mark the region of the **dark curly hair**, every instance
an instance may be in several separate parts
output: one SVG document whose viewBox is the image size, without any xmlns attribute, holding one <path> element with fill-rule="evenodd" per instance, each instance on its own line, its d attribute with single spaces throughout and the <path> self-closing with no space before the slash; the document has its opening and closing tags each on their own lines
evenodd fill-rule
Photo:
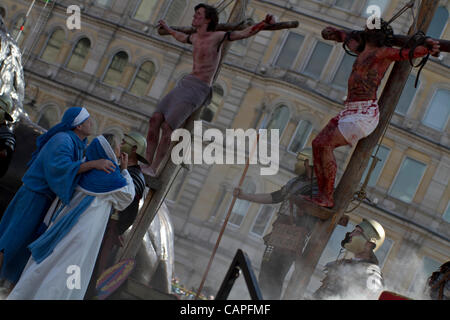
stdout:
<svg viewBox="0 0 450 320">
<path fill-rule="evenodd" d="M 348 49 L 347 50 L 348 43 L 351 39 L 355 39 L 359 44 L 357 50 L 360 54 L 364 50 L 367 43 L 371 43 L 378 47 L 382 47 L 384 46 L 388 47 L 392 47 L 394 42 L 394 33 L 392 27 L 385 21 L 381 18 L 381 28 L 377 29 L 369 29 L 367 28 L 363 31 L 353 31 L 349 37 L 348 36 L 344 43 L 344 48 L 348 53 L 352 55 Z"/>
<path fill-rule="evenodd" d="M 219 18 L 217 10 L 214 7 L 204 3 L 201 3 L 194 7 L 195 11 L 196 11 L 201 8 L 204 8 L 205 12 L 205 18 L 211 20 L 209 24 L 208 25 L 207 31 L 215 31 L 217 26 L 219 22 Z"/>
</svg>

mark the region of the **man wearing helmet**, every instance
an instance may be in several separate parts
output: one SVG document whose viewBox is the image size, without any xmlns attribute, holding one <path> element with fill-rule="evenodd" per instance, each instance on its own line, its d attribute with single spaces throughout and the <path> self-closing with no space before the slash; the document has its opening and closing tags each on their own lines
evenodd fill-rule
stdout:
<svg viewBox="0 0 450 320">
<path fill-rule="evenodd" d="M 317 136 L 312 143 L 315 165 L 314 169 L 318 180 L 319 194 L 311 200 L 320 206 L 327 207 L 334 207 L 333 197 L 334 185 L 337 169 L 336 161 L 333 152 L 336 148 L 347 145 L 354 146 L 359 140 L 368 136 L 376 129 L 379 121 L 379 112 L 377 98 L 377 91 L 386 72 L 393 61 L 407 60 L 411 57 L 416 58 L 429 54 L 439 56 L 439 42 L 427 38 L 426 46 L 418 46 L 414 49 L 407 49 L 403 50 L 391 47 L 393 32 L 391 27 L 382 20 L 380 29 L 367 29 L 365 31 L 349 33 L 330 27 L 325 28 L 322 32 L 323 39 L 339 42 L 344 42 L 348 49 L 357 55 L 348 82 L 348 91 L 347 98 L 344 104 L 345 108 L 335 117 L 331 119 L 327 125 Z"/>
<path fill-rule="evenodd" d="M 137 132 L 130 132 L 124 135 L 121 146 L 121 152 L 128 154 L 128 164 L 127 169 L 133 181 L 135 189 L 135 196 L 131 204 L 121 212 L 113 212 L 107 226 L 103 240 L 96 263 L 86 295 L 84 299 L 89 299 L 96 295 L 95 287 L 97 279 L 101 274 L 105 270 L 112 265 L 115 253 L 119 247 L 123 246 L 122 234 L 133 224 L 139 210 L 139 203 L 144 194 L 146 184 L 145 179 L 140 167 L 139 162 L 148 164 L 145 155 L 147 144 L 145 137 Z"/>
<path fill-rule="evenodd" d="M 317 184 L 316 179 L 311 180 L 313 160 L 311 148 L 306 148 L 297 155 L 298 161 L 295 166 L 296 177 L 290 180 L 279 190 L 275 192 L 266 194 L 244 194 L 241 189 L 236 188 L 233 193 L 237 198 L 263 204 L 269 204 L 282 203 L 277 214 L 277 218 L 273 224 L 274 228 L 278 223 L 287 224 L 291 223 L 290 216 L 292 213 L 295 225 L 303 228 L 303 236 L 304 242 L 300 244 L 302 249 L 295 253 L 287 251 L 281 246 L 278 247 L 268 244 L 271 234 L 264 236 L 264 241 L 266 245 L 266 249 L 263 256 L 259 277 L 259 282 L 263 295 L 264 299 L 275 300 L 280 299 L 284 280 L 291 266 L 302 253 L 312 229 L 317 221 L 317 218 L 300 211 L 298 207 L 291 204 L 289 200 L 292 196 L 309 195 L 317 192 Z"/>
<path fill-rule="evenodd" d="M 15 149 L 15 137 L 11 129 L 7 125 L 7 121 L 14 121 L 11 115 L 13 107 L 11 98 L 5 95 L 1 95 L 0 98 L 0 178 L 5 175 L 10 163 L 13 153 Z"/>
<path fill-rule="evenodd" d="M 341 243 L 342 247 L 355 256 L 351 259 L 343 259 L 328 263 L 325 267 L 326 276 L 322 281 L 322 285 L 313 295 L 314 299 L 326 300 L 331 299 L 360 300 L 377 299 L 383 288 L 383 279 L 378 260 L 374 253 L 381 246 L 384 241 L 385 235 L 384 229 L 377 221 L 369 219 L 364 219 L 361 223 L 355 227 L 353 231 L 346 234 L 345 238 Z"/>
</svg>

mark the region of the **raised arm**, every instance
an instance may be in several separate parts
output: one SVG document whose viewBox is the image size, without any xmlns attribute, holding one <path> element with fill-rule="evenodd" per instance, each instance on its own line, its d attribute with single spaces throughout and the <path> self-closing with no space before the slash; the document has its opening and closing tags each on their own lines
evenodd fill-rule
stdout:
<svg viewBox="0 0 450 320">
<path fill-rule="evenodd" d="M 277 22 L 276 21 L 273 15 L 267 14 L 264 20 L 259 23 L 240 31 L 234 31 L 230 33 L 229 40 L 232 41 L 243 39 L 250 37 L 256 34 L 262 30 L 268 25 L 274 24 Z"/>
<path fill-rule="evenodd" d="M 176 31 L 172 29 L 162 20 L 160 20 L 159 23 L 159 27 L 161 27 L 164 29 L 173 37 L 178 41 L 184 43 L 190 43 L 189 39 L 190 35 L 186 34 L 185 33 Z"/>
<path fill-rule="evenodd" d="M 345 42 L 348 36 L 349 37 L 351 33 L 343 30 L 340 30 L 329 26 L 322 30 L 322 36 L 325 40 L 329 40 L 339 42 Z M 356 53 L 359 53 L 358 48 L 360 44 L 353 36 L 348 42 L 347 45 L 350 50 Z"/>
<path fill-rule="evenodd" d="M 235 188 L 233 192 L 233 195 L 237 197 L 238 199 L 245 200 L 257 203 L 264 204 L 270 204 L 275 203 L 272 198 L 271 194 L 247 194 L 243 192 L 240 188 Z"/>
<path fill-rule="evenodd" d="M 426 46 L 419 46 L 414 49 L 413 58 L 417 58 L 425 56 L 429 53 L 434 56 L 439 56 L 439 42 L 432 39 L 427 39 Z M 411 49 L 404 49 L 402 50 L 394 48 L 385 48 L 381 52 L 383 58 L 395 61 L 408 60 Z"/>
</svg>

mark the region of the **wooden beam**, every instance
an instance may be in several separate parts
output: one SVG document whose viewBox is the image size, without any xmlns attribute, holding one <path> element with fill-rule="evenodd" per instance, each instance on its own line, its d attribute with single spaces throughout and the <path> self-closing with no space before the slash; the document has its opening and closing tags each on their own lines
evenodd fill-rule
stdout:
<svg viewBox="0 0 450 320">
<path fill-rule="evenodd" d="M 343 216 L 345 211 L 350 203 L 356 190 L 373 151 L 383 134 L 390 121 L 392 115 L 395 110 L 397 104 L 412 68 L 408 60 L 395 63 L 383 92 L 379 101 L 380 111 L 380 121 L 375 131 L 368 137 L 359 142 L 345 171 L 337 187 L 334 195 L 336 216 L 332 219 L 324 222 L 318 222 L 314 229 L 308 246 L 302 257 L 301 271 L 296 269 L 286 290 L 285 299 L 302 299 L 313 273 L 337 223 Z M 438 5 L 438 1 L 422 1 L 418 21 L 418 28 L 421 30 L 427 30 L 436 9 Z M 414 34 L 414 30 L 412 26 L 409 30 L 408 35 Z"/>
<path fill-rule="evenodd" d="M 235 23 L 227 23 L 218 25 L 216 31 L 235 31 L 242 30 L 246 28 L 254 25 L 253 21 L 247 19 L 241 22 Z M 284 22 L 279 22 L 269 26 L 267 26 L 262 30 L 273 31 L 292 28 L 296 28 L 300 25 L 298 21 L 288 21 Z M 173 30 L 185 33 L 186 34 L 191 34 L 195 33 L 195 28 L 191 27 L 170 26 Z M 164 36 L 170 34 L 166 30 L 162 28 L 158 28 L 158 34 Z"/>
</svg>

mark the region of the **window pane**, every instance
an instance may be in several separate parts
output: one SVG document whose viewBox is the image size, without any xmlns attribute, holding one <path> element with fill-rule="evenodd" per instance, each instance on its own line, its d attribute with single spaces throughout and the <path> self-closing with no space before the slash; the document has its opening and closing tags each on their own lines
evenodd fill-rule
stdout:
<svg viewBox="0 0 450 320">
<path fill-rule="evenodd" d="M 267 130 L 268 128 L 268 136 L 270 136 L 271 129 L 279 129 L 279 136 L 281 137 L 282 134 L 285 128 L 286 127 L 290 117 L 290 113 L 288 107 L 286 106 L 279 106 L 273 113 L 266 127 Z"/>
<path fill-rule="evenodd" d="M 418 270 L 415 275 L 411 286 L 409 291 L 412 293 L 418 293 L 416 292 L 423 293 L 427 285 L 427 281 L 433 272 L 439 270 L 441 263 L 431 258 L 424 256 L 421 264 L 416 267 Z"/>
<path fill-rule="evenodd" d="M 318 42 L 304 71 L 304 73 L 315 78 L 319 78 L 325 65 L 332 50 L 332 46 L 328 44 L 322 42 Z"/>
<path fill-rule="evenodd" d="M 263 236 L 268 225 L 271 219 L 273 213 L 275 209 L 269 206 L 263 206 L 259 212 L 254 224 L 251 230 L 251 232 L 259 236 Z"/>
<path fill-rule="evenodd" d="M 414 87 L 416 79 L 416 75 L 409 75 L 408 79 L 404 88 L 401 96 L 397 105 L 395 112 L 404 115 L 407 113 L 418 88 L 420 87 L 420 79 L 417 86 L 417 88 Z"/>
<path fill-rule="evenodd" d="M 124 51 L 117 53 L 114 57 L 109 67 L 104 79 L 104 82 L 108 84 L 113 86 L 117 86 L 120 82 L 121 81 L 122 73 L 128 61 L 128 56 Z"/>
<path fill-rule="evenodd" d="M 337 7 L 349 10 L 352 6 L 354 2 L 354 0 L 336 0 L 335 5 Z"/>
<path fill-rule="evenodd" d="M 372 186 L 371 187 L 375 186 L 381 173 L 382 168 L 383 168 L 390 151 L 390 149 L 386 147 L 382 146 L 381 146 L 378 152 L 377 157 L 381 159 L 382 160 L 378 161 L 374 169 L 368 182 L 368 186 Z M 373 158 L 371 157 L 364 173 L 361 180 L 361 184 L 364 183 L 366 177 L 373 161 Z M 375 153 L 377 148 L 376 146 L 372 154 L 373 156 Z"/>
<path fill-rule="evenodd" d="M 298 125 L 293 139 L 291 141 L 290 145 L 288 149 L 290 152 L 297 153 L 301 151 L 306 143 L 309 137 L 312 130 L 312 126 L 311 122 L 305 120 L 301 120 Z"/>
<path fill-rule="evenodd" d="M 376 256 L 379 262 L 379 266 L 382 268 L 385 262 L 389 252 L 393 245 L 394 241 L 390 239 L 386 238 L 385 239 L 382 245 L 375 253 Z"/>
<path fill-rule="evenodd" d="M 371 11 L 369 15 L 367 12 L 367 8 L 374 5 L 379 7 L 381 12 L 381 16 L 383 17 L 384 16 L 384 12 L 386 9 L 389 2 L 388 0 L 367 0 L 366 3 L 362 12 L 362 16 L 364 17 L 368 17 L 372 15 L 372 13 Z"/>
<path fill-rule="evenodd" d="M 431 103 L 423 120 L 423 123 L 428 126 L 441 131 L 445 128 L 448 118 L 450 110 L 450 91 L 446 90 L 437 90 L 437 91 Z"/>
<path fill-rule="evenodd" d="M 68 64 L 68 68 L 73 69 L 71 70 L 79 71 L 83 69 L 87 55 L 89 51 L 90 47 L 90 40 L 86 38 L 84 38 L 79 41 L 75 47 L 69 62 Z"/>
<path fill-rule="evenodd" d="M 292 68 L 296 58 L 304 39 L 304 36 L 291 32 L 290 32 L 284 44 L 282 49 L 279 54 L 277 59 L 275 65 L 279 67 L 288 69 Z"/>
<path fill-rule="evenodd" d="M 167 11 L 165 19 L 167 24 L 170 26 L 173 25 L 179 25 L 180 20 L 184 11 L 186 7 L 186 0 L 175 0 L 171 2 L 170 6 Z"/>
<path fill-rule="evenodd" d="M 436 11 L 431 23 L 428 29 L 427 34 L 429 36 L 435 38 L 441 38 L 444 29 L 447 23 L 449 17 L 449 13 L 448 11 L 445 7 L 441 6 L 436 10 Z"/>
<path fill-rule="evenodd" d="M 141 96 L 145 95 L 149 84 L 153 76 L 155 68 L 153 63 L 148 61 L 142 64 L 134 80 L 134 82 L 130 90 L 133 93 L 137 95 Z"/>
<path fill-rule="evenodd" d="M 240 226 L 250 206 L 250 202 L 245 200 L 237 199 L 234 206 L 231 214 L 229 219 L 229 223 L 238 226 Z M 242 189 L 243 192 L 251 194 L 254 194 L 256 190 L 256 185 L 250 179 L 246 179 L 243 184 Z"/>
<path fill-rule="evenodd" d="M 213 88 L 213 94 L 211 102 L 208 106 L 204 108 L 201 114 L 200 119 L 210 122 L 212 121 L 215 115 L 223 100 L 224 92 L 222 88 L 218 85 L 214 85 Z"/>
<path fill-rule="evenodd" d="M 65 35 L 63 30 L 59 29 L 52 34 L 42 55 L 42 59 L 48 62 L 52 62 L 53 63 L 57 61 L 60 49 L 64 41 Z"/>
<path fill-rule="evenodd" d="M 348 84 L 348 80 L 352 70 L 354 62 L 356 59 L 356 57 L 346 54 L 342 60 L 342 61 L 338 69 L 332 82 L 332 83 L 341 87 L 345 89 L 347 89 Z"/>
<path fill-rule="evenodd" d="M 401 200 L 405 202 L 412 202 L 414 196 L 416 192 L 426 168 L 426 165 L 410 158 L 406 158 L 403 163 L 400 169 L 393 186 L 390 192 L 390 195 Z"/>
<path fill-rule="evenodd" d="M 141 0 L 136 10 L 134 17 L 135 19 L 143 21 L 148 21 L 150 18 L 154 9 L 155 5 L 158 2 L 155 0 Z"/>
<path fill-rule="evenodd" d="M 449 203 L 446 210 L 443 215 L 443 219 L 448 222 L 450 223 L 450 201 Z"/>
<path fill-rule="evenodd" d="M 106 7 L 110 6 L 111 2 L 111 0 L 95 0 L 95 3 L 100 6 Z"/>
</svg>

